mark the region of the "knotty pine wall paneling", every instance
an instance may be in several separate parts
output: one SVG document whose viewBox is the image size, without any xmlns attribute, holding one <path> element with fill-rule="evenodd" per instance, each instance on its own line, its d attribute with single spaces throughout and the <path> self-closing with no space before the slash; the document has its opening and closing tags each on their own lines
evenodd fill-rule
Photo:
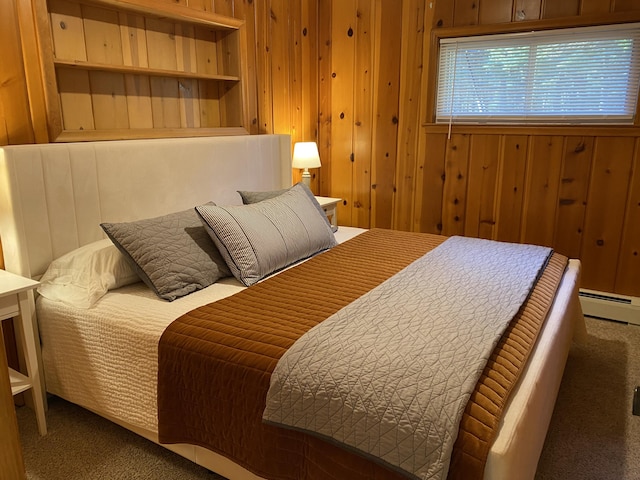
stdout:
<svg viewBox="0 0 640 480">
<path fill-rule="evenodd" d="M 580 12 L 582 15 L 595 14 L 609 13 L 611 10 L 611 0 L 581 0 L 580 7 Z"/>
<path fill-rule="evenodd" d="M 585 227 L 580 258 L 584 259 L 582 276 L 584 285 L 596 290 L 614 291 L 624 223 L 625 209 L 628 203 L 628 196 L 636 139 L 631 137 L 598 137 L 595 142 L 591 176 L 588 191 Z"/>
<path fill-rule="evenodd" d="M 636 0 L 611 0 L 611 7 L 614 12 L 625 12 L 637 10 L 640 10 L 640 3 Z M 606 0 L 603 0 L 605 3 L 606 5 Z"/>
<path fill-rule="evenodd" d="M 515 0 L 512 12 L 513 14 L 513 21 L 523 21 L 536 20 L 541 18 L 541 4 L 542 0 Z M 501 9 L 506 9 L 509 7 L 503 5 Z M 482 3 L 488 3 L 486 0 Z"/>
<path fill-rule="evenodd" d="M 499 165 L 497 183 L 496 228 L 494 229 L 495 239 L 499 241 L 520 242 L 521 224 L 523 213 L 524 189 L 529 147 L 529 137 L 525 135 L 505 135 L 502 140 L 502 146 L 499 157 Z"/>
<path fill-rule="evenodd" d="M 478 23 L 483 24 L 492 24 L 508 22 L 512 21 L 513 13 L 512 9 L 513 7 L 513 0 L 495 0 L 490 4 L 483 2 L 481 4 L 478 13 Z"/>
<path fill-rule="evenodd" d="M 323 65 L 319 52 L 320 26 L 319 13 L 321 0 L 304 0 L 300 2 L 290 2 L 286 0 L 247 1 L 235 0 L 233 10 L 235 17 L 245 21 L 248 29 L 253 28 L 255 50 L 248 52 L 248 70 L 255 83 L 250 83 L 248 104 L 251 115 L 251 133 L 283 133 L 292 135 L 292 144 L 298 141 L 316 141 L 319 145 L 321 161 L 327 167 L 323 171 L 329 171 L 329 153 L 319 140 L 320 107 L 319 96 L 320 71 Z M 321 190 L 318 170 L 312 170 L 312 191 L 319 193 L 328 193 L 328 178 Z M 301 171 L 294 170 L 294 182 L 301 179 Z"/>
<path fill-rule="evenodd" d="M 424 51 L 425 45 L 425 22 L 431 21 L 432 8 L 425 11 L 425 0 L 410 0 L 403 2 L 400 77 L 398 141 L 394 196 L 394 211 L 396 218 L 391 217 L 392 223 L 398 229 L 411 230 L 414 226 L 416 196 L 421 194 L 418 189 L 422 186 L 418 182 L 418 168 L 420 132 L 419 128 L 423 97 L 422 87 L 423 69 L 423 64 L 429 53 Z M 396 195 L 398 191 L 405 192 L 402 196 Z"/>
<path fill-rule="evenodd" d="M 409 181 L 395 191 L 393 218 L 395 228 L 402 230 L 414 230 L 432 233 L 441 233 L 443 229 L 443 218 L 442 213 L 445 172 L 446 137 L 439 135 L 430 135 L 420 128 L 432 114 L 429 110 L 431 94 L 428 86 L 432 83 L 427 73 L 435 55 L 431 33 L 432 26 L 453 25 L 453 3 L 424 2 L 422 6 L 424 14 L 421 21 L 421 33 L 415 42 L 422 43 L 422 61 L 416 64 L 412 80 L 414 85 L 417 80 L 419 87 L 419 102 L 418 117 L 413 119 L 409 127 L 417 131 L 417 142 L 415 156 L 415 169 L 413 173 L 408 169 L 404 175 L 398 175 L 403 182 L 409 175 L 415 175 L 414 190 L 406 192 Z M 404 157 L 402 150 L 402 144 L 398 150 L 400 160 Z M 407 76 L 402 74 L 402 84 L 407 85 Z"/>
<path fill-rule="evenodd" d="M 271 41 L 270 45 L 272 68 L 271 72 L 272 82 L 273 108 L 272 106 L 274 132 L 291 132 L 293 142 L 298 141 L 294 117 L 295 115 L 293 98 L 294 84 L 295 60 L 297 52 L 295 48 L 295 42 L 291 41 L 292 33 L 290 29 L 290 21 L 289 12 L 293 13 L 296 9 L 286 0 L 270 0 L 270 20 L 269 25 Z"/>
<path fill-rule="evenodd" d="M 392 228 L 393 203 L 396 179 L 397 152 L 399 112 L 401 44 L 403 36 L 396 32 L 404 32 L 401 14 L 397 16 L 398 3 L 393 0 L 379 0 L 375 2 L 374 54 L 373 77 L 373 124 L 371 154 L 371 227 Z"/>
<path fill-rule="evenodd" d="M 296 71 L 298 76 L 299 89 L 301 90 L 299 107 L 300 111 L 299 129 L 301 141 L 318 141 L 319 129 L 319 59 L 318 4 L 317 0 L 301 2 L 301 19 L 294 29 L 299 35 L 300 49 L 300 58 L 299 67 Z"/>
<path fill-rule="evenodd" d="M 558 195 L 562 160 L 564 149 L 564 136 L 547 136 L 533 136 L 529 142 L 529 147 L 524 196 L 522 229 L 520 238 L 520 242 L 549 246 L 553 246 L 556 210 L 558 203 Z M 545 222 L 540 219 L 547 219 Z"/>
<path fill-rule="evenodd" d="M 270 2 L 266 1 L 262 2 L 256 2 L 255 10 L 256 20 L 255 28 L 256 36 L 256 49 L 255 53 L 257 94 L 258 100 L 257 110 L 256 114 L 259 127 L 259 132 L 274 132 L 272 110 L 274 89 L 271 76 L 272 66 L 272 60 L 270 28 L 271 17 L 270 6 Z"/>
<path fill-rule="evenodd" d="M 415 159 L 420 90 L 424 0 L 399 3 L 387 0 L 334 1 L 322 2 L 321 31 L 330 33 L 330 71 L 325 52 L 320 57 L 320 142 L 329 152 L 328 176 L 328 195 L 342 198 L 338 213 L 339 223 L 347 225 L 392 227 L 398 163 L 398 155 L 409 155 Z M 403 84 L 401 72 L 405 68 L 410 69 L 416 77 L 412 83 Z M 406 142 L 399 137 L 405 115 Z M 322 32 L 320 42 L 323 49 L 327 42 Z M 408 145 L 399 153 L 398 142 Z M 409 178 L 413 181 L 413 166 Z M 325 114 L 328 104 L 330 115 Z"/>
<path fill-rule="evenodd" d="M 454 0 L 454 13 L 455 11 L 453 26 L 461 26 L 474 25 L 478 24 L 479 18 L 479 8 L 480 2 L 477 0 Z M 498 10 L 497 6 L 492 8 L 493 12 Z"/>
<path fill-rule="evenodd" d="M 332 167 L 331 157 L 332 99 L 332 92 L 331 85 L 333 80 L 332 73 L 332 4 L 332 0 L 318 0 L 318 17 L 317 28 L 318 60 L 318 131 L 317 138 L 320 157 L 322 162 L 322 166 L 319 171 L 319 189 L 314 191 L 319 192 L 323 195 L 330 195 L 330 187 Z"/>
<path fill-rule="evenodd" d="M 259 5 L 263 3 L 250 0 L 234 1 L 232 14 L 226 13 L 244 21 L 245 23 L 245 30 L 246 46 L 242 49 L 245 56 L 245 66 L 247 70 L 248 91 L 248 95 L 245 100 L 249 114 L 249 134 L 257 134 L 261 132 L 258 116 L 258 78 L 263 78 L 258 75 L 257 56 L 264 48 L 264 42 L 259 42 L 258 37 L 257 24 L 257 9 Z M 219 3 L 227 4 L 227 1 L 214 0 L 215 8 L 219 8 Z"/>
<path fill-rule="evenodd" d="M 622 239 L 617 266 L 615 284 L 613 290 L 621 294 L 638 295 L 638 272 L 640 272 L 640 153 L 639 142 L 636 140 L 636 147 L 634 157 L 634 165 L 632 169 L 632 178 L 630 184 L 630 190 L 626 207 Z"/>
<path fill-rule="evenodd" d="M 470 135 L 466 134 L 453 134 L 450 139 L 447 145 L 445 160 L 445 181 L 443 195 L 443 224 L 442 233 L 447 236 L 456 235 L 464 235 L 468 174 L 471 139 Z"/>
<path fill-rule="evenodd" d="M 499 165 L 499 156 L 502 138 L 495 135 L 474 135 L 471 139 L 468 173 L 467 198 L 467 209 L 465 213 L 464 235 L 473 237 L 489 239 L 494 238 L 495 216 L 496 185 L 498 176 L 497 172 Z"/>
<path fill-rule="evenodd" d="M 447 136 L 443 134 L 422 133 L 420 137 L 418 156 L 419 161 L 416 171 L 416 188 L 414 218 L 414 227 L 404 229 L 436 234 L 441 234 L 443 229 L 443 206 L 445 175 L 445 163 L 447 143 Z M 428 158 L 424 152 L 429 152 Z"/>
<path fill-rule="evenodd" d="M 580 0 L 564 0 L 560 1 L 554 0 L 542 0 L 542 18 L 546 19 L 563 17 L 574 16 L 578 15 L 580 11 Z"/>
<path fill-rule="evenodd" d="M 594 141 L 594 137 L 567 136 L 565 140 L 562 169 L 560 180 L 555 227 L 555 235 L 553 244 L 556 249 L 571 258 L 579 258 L 583 235 L 586 209 L 588 188 L 591 170 Z"/>
<path fill-rule="evenodd" d="M 353 141 L 352 150 L 353 154 L 352 163 L 353 168 L 352 225 L 366 228 L 370 227 L 371 199 L 371 181 L 373 116 L 374 56 L 374 48 L 373 37 L 375 33 L 375 2 L 367 1 L 358 1 L 354 33 L 355 41 L 356 62 L 354 66 L 354 102 Z"/>
<path fill-rule="evenodd" d="M 353 188 L 354 174 L 353 163 L 355 159 L 353 149 L 354 98 L 357 93 L 355 89 L 356 43 L 356 34 L 357 0 L 342 0 L 332 2 L 332 20 L 331 25 L 332 47 L 332 69 L 330 86 L 331 90 L 331 127 L 330 131 L 331 153 L 331 167 L 330 188 L 331 196 L 341 198 L 342 202 L 338 206 L 337 214 L 340 222 L 345 225 L 353 225 Z"/>
</svg>

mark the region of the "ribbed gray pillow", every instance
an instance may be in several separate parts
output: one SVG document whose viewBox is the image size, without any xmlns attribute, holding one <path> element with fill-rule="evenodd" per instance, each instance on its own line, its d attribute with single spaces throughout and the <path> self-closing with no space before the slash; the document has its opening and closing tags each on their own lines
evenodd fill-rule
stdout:
<svg viewBox="0 0 640 480">
<path fill-rule="evenodd" d="M 244 205 L 251 204 L 277 197 L 290 190 L 291 186 L 289 189 L 276 190 L 270 191 L 238 191 Z M 338 226 L 332 226 L 322 208 L 315 198 L 315 196 L 307 186 L 300 182 L 296 185 L 300 185 L 306 192 L 309 197 L 313 200 L 316 207 L 321 213 L 327 221 L 327 222 L 334 233 L 338 230 Z"/>
<path fill-rule="evenodd" d="M 286 192 L 273 198 L 249 205 L 224 207 L 212 205 L 205 205 L 196 207 L 204 226 L 223 256 L 233 275 L 245 285 L 250 286 L 267 276 L 292 264 L 336 245 L 336 240 L 323 212 L 318 210 L 314 198 L 310 198 L 303 185 L 295 185 Z"/>
<path fill-rule="evenodd" d="M 221 278 L 231 275 L 224 259 L 202 225 L 199 217 L 193 209 L 144 220 L 120 223 L 104 223 L 100 225 L 117 248 L 122 252 L 144 282 L 160 297 L 170 301 L 211 285 Z"/>
</svg>

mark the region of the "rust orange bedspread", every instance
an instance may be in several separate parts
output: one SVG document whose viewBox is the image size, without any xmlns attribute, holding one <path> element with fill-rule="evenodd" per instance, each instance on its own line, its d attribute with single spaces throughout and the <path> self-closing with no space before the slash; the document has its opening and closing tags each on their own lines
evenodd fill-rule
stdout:
<svg viewBox="0 0 640 480">
<path fill-rule="evenodd" d="M 262 424 L 262 416 L 271 373 L 282 354 L 305 332 L 444 241 L 442 236 L 374 229 L 235 295 L 189 312 L 172 323 L 163 334 L 159 346 L 158 400 L 159 440 L 163 443 L 189 443 L 202 446 L 224 455 L 258 475 L 275 479 L 399 479 L 403 476 L 359 455 L 305 434 Z M 565 257 L 554 254 L 528 301 L 505 333 L 484 372 L 466 409 L 452 458 L 449 478 L 482 478 L 486 456 L 496 432 L 502 410 L 535 341 L 549 309 L 567 262 Z"/>
</svg>

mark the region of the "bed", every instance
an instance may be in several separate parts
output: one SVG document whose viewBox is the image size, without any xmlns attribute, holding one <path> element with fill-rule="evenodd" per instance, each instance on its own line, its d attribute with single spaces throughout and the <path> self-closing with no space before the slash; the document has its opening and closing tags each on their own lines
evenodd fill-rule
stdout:
<svg viewBox="0 0 640 480">
<path fill-rule="evenodd" d="M 213 201 L 220 205 L 240 205 L 242 201 L 237 191 L 273 191 L 291 187 L 290 137 L 282 135 L 124 141 L 3 147 L 0 156 L 0 176 L 2 187 L 0 229 L 7 270 L 32 278 L 41 278 L 53 260 L 79 248 L 106 239 L 101 222 L 128 222 L 164 215 Z M 232 276 L 170 302 L 161 299 L 141 281 L 108 291 L 92 308 L 77 308 L 41 296 L 31 304 L 37 313 L 42 349 L 42 364 L 47 391 L 89 409 L 153 441 L 158 442 L 157 380 L 159 339 L 172 321 L 200 306 L 249 290 Z M 571 342 L 585 334 L 578 296 L 580 265 L 577 260 L 569 260 L 539 335 L 504 410 L 496 436 L 489 449 L 483 476 L 488 479 L 533 478 L 544 440 Z M 166 444 L 162 445 L 230 479 L 261 478 L 247 461 L 236 461 L 198 444 Z M 371 232 L 341 226 L 334 235 L 341 247 Z M 322 464 L 307 478 L 322 478 Z M 323 460 L 330 463 L 335 450 Z"/>
</svg>

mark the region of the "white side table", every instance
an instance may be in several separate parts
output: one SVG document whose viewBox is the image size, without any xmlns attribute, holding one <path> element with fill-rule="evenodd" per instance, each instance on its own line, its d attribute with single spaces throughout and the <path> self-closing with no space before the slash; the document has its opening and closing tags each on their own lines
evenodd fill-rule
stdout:
<svg viewBox="0 0 640 480">
<path fill-rule="evenodd" d="M 38 363 L 36 338 L 32 316 L 31 308 L 29 304 L 28 292 L 36 288 L 40 284 L 38 282 L 0 269 L 0 320 L 17 317 L 17 335 L 22 347 L 27 371 L 27 375 L 9 368 L 9 373 L 12 393 L 13 395 L 30 390 L 33 397 L 33 403 L 40 435 L 46 435 L 47 431 L 45 412 L 44 397 Z"/>
<path fill-rule="evenodd" d="M 332 227 L 337 227 L 337 204 L 343 199 L 337 198 L 328 197 L 314 196 L 324 211 L 327 216 Z"/>
</svg>

